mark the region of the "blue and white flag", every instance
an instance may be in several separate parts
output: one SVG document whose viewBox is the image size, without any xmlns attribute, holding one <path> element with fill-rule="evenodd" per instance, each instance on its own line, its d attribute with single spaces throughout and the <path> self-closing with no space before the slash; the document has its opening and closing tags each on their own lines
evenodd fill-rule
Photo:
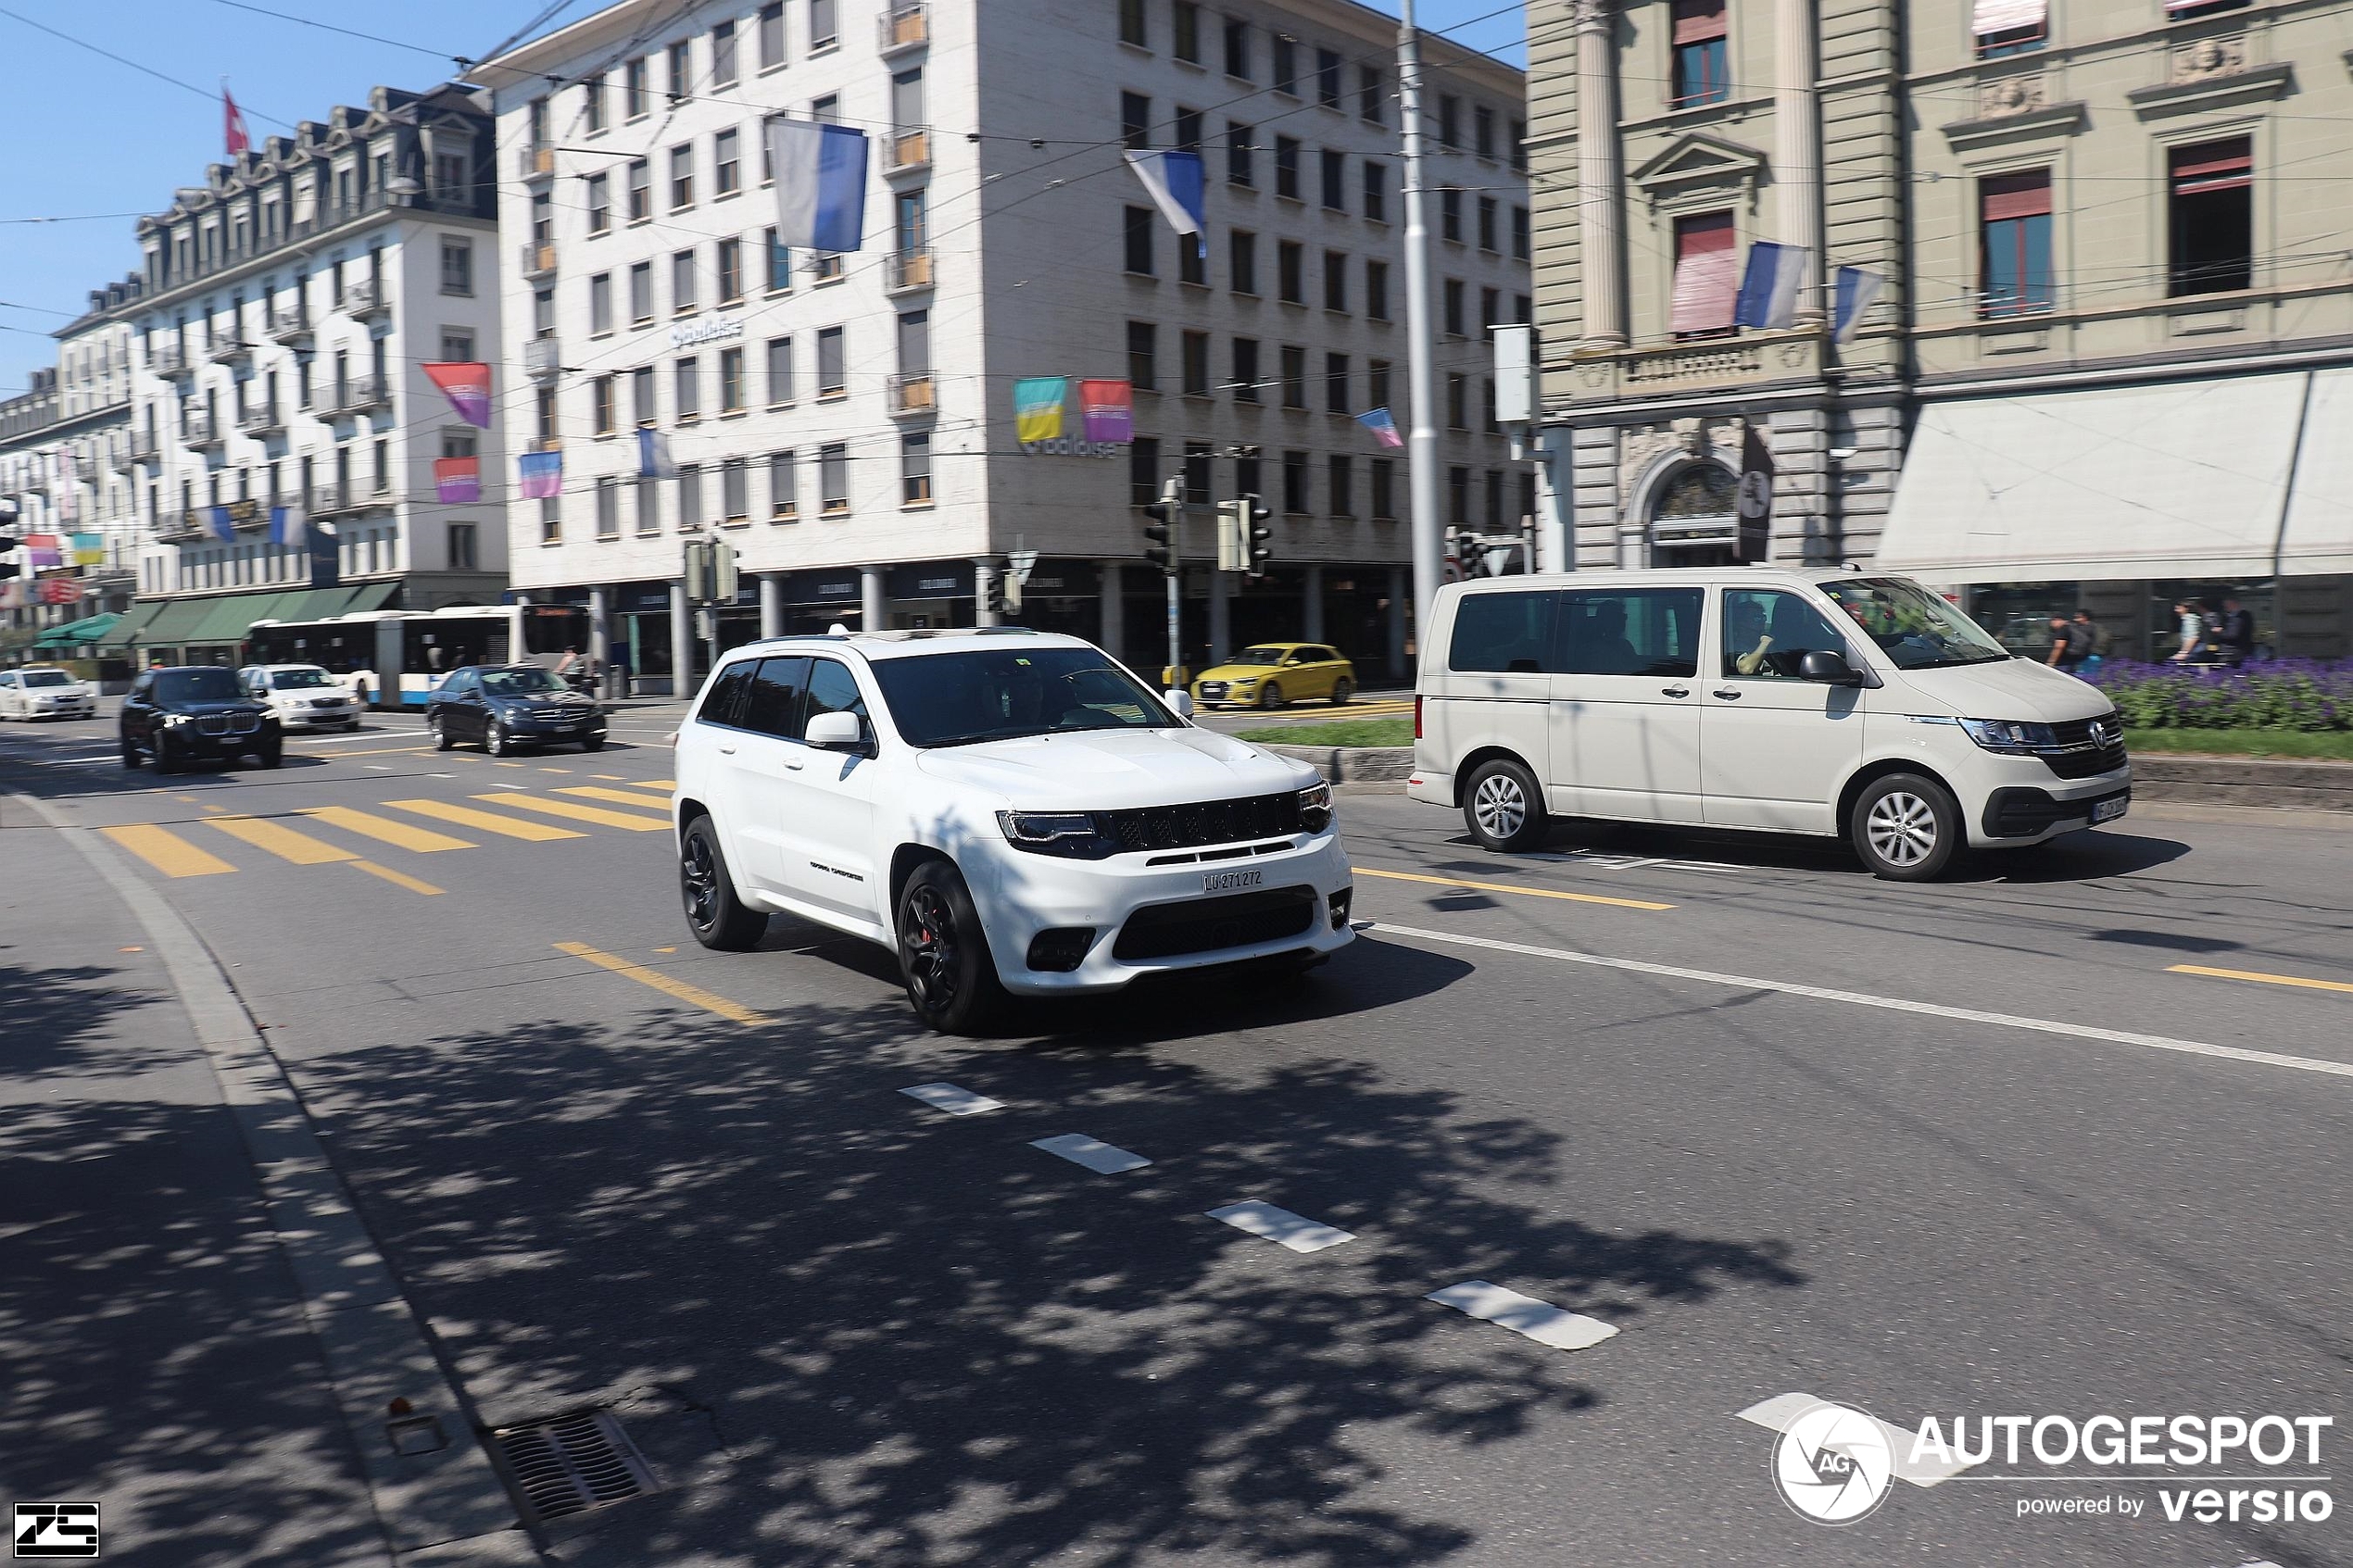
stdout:
<svg viewBox="0 0 2353 1568">
<path fill-rule="evenodd" d="M 283 505 L 271 507 L 269 538 L 271 545 L 299 547 L 306 544 L 308 533 L 307 518 L 301 508 Z"/>
<path fill-rule="evenodd" d="M 1204 167 L 1200 154 L 1187 151 L 1130 151 L 1123 156 L 1163 215 L 1179 234 L 1194 236 L 1198 254 L 1205 255 Z"/>
<path fill-rule="evenodd" d="M 1403 446 L 1404 443 L 1397 429 L 1392 414 L 1387 407 L 1381 407 L 1355 416 L 1355 420 L 1371 431 L 1384 446 L 1395 448 Z"/>
<path fill-rule="evenodd" d="M 861 249 L 869 140 L 863 132 L 839 125 L 778 117 L 767 122 L 767 145 L 774 180 L 779 220 L 777 240 L 779 246 L 849 253 Z"/>
<path fill-rule="evenodd" d="M 637 431 L 639 462 L 638 476 L 642 478 L 674 478 L 677 472 L 666 434 L 651 427 L 642 427 Z"/>
<path fill-rule="evenodd" d="M 234 542 L 235 536 L 234 527 L 230 508 L 226 506 L 215 505 L 207 508 L 207 519 L 209 531 L 215 538 L 224 542 Z"/>
<path fill-rule="evenodd" d="M 1852 267 L 1840 267 L 1836 274 L 1833 319 L 1833 342 L 1843 345 L 1850 338 L 1884 285 L 1884 276 L 1869 270 Z"/>
<path fill-rule="evenodd" d="M 1810 260 L 1810 251 L 1806 247 L 1761 241 L 1752 243 L 1745 273 L 1735 305 L 1734 326 L 1774 330 L 1789 328 L 1793 322 L 1798 294 Z"/>
</svg>

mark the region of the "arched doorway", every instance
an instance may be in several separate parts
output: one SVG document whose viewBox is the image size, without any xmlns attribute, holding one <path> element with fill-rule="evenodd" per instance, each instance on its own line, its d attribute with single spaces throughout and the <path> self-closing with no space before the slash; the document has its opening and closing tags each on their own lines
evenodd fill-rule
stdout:
<svg viewBox="0 0 2353 1568">
<path fill-rule="evenodd" d="M 1710 567 L 1738 564 L 1738 475 L 1725 464 L 1703 457 L 1687 462 L 1669 472 L 1653 490 L 1647 523 L 1652 565 L 1661 567 Z"/>
</svg>

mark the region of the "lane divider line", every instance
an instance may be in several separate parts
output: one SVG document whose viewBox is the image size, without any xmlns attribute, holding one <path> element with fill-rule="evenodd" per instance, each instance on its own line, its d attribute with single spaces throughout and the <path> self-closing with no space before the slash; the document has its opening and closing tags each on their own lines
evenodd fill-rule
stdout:
<svg viewBox="0 0 2353 1568">
<path fill-rule="evenodd" d="M 1909 1457 L 1916 1434 L 1872 1416 L 1869 1417 L 1887 1445 L 1893 1474 L 1919 1487 L 1931 1487 L 1957 1475 L 1976 1462 L 1947 1458 L 1941 1461 L 1925 1458 L 1916 1461 Z M 1810 1410 L 1832 1403 L 1800 1391 L 1772 1397 L 1735 1413 L 1738 1418 L 1779 1434 L 1785 1432 Z"/>
<path fill-rule="evenodd" d="M 164 828 L 145 823 L 103 828 L 99 830 L 108 840 L 137 856 L 164 876 L 177 878 L 229 873 L 238 868 Z"/>
<path fill-rule="evenodd" d="M 1355 866 L 1351 869 L 1355 875 L 1457 888 L 1650 910 L 1665 910 L 1676 908 L 1673 904 L 1574 892 L 1381 870 Z"/>
<path fill-rule="evenodd" d="M 674 998 L 742 1025 L 756 1026 L 770 1022 L 766 1015 L 715 994 L 622 958 L 577 942 L 560 942 L 552 945 L 558 949 Z"/>
<path fill-rule="evenodd" d="M 1003 1108 L 1005 1103 L 945 1082 L 939 1082 L 901 1088 L 899 1092 L 950 1115 L 960 1116 L 972 1115 Z"/>
<path fill-rule="evenodd" d="M 1151 1165 L 1151 1160 L 1080 1134 L 1068 1134 L 1031 1141 L 1031 1146 L 1099 1173 L 1117 1174 Z"/>
<path fill-rule="evenodd" d="M 207 820 L 207 825 L 296 865 L 312 865 L 358 859 L 354 852 L 312 837 L 273 822 L 250 817 L 226 816 Z"/>
<path fill-rule="evenodd" d="M 331 826 L 420 854 L 479 847 L 469 841 L 346 807 L 331 806 L 296 809 L 301 813 Z"/>
<path fill-rule="evenodd" d="M 490 804 L 641 832 L 668 832 L 672 825 L 666 817 L 659 819 L 635 815 L 560 800 L 545 800 L 520 794 L 477 794 L 473 798 Z"/>
<path fill-rule="evenodd" d="M 1678 979 L 1690 980 L 1921 1015 L 2351 1078 L 2353 1064 L 2098 1027 L 1713 972 L 1405 926 L 1375 921 L 1367 928 L 1417 939 Z"/>
<path fill-rule="evenodd" d="M 1424 1298 L 1453 1308 L 1478 1321 L 1491 1322 L 1550 1348 L 1569 1351 L 1589 1348 L 1618 1334 L 1618 1327 L 1605 1321 L 1570 1311 L 1489 1282 L 1474 1279 L 1428 1293 Z"/>
<path fill-rule="evenodd" d="M 1256 1236 L 1267 1239 L 1296 1252 L 1312 1253 L 1355 1239 L 1354 1235 L 1260 1200 L 1247 1200 L 1207 1211 L 1207 1215 Z"/>
<path fill-rule="evenodd" d="M 2353 994 L 2353 983 L 2341 982 L 2267 972 L 2186 964 L 2169 965 L 2168 972 L 2173 972 L 2343 993 Z"/>
<path fill-rule="evenodd" d="M 363 859 L 354 858 L 348 862 L 356 868 L 415 893 L 424 896 L 442 896 L 446 890 L 417 878 Z"/>
<path fill-rule="evenodd" d="M 588 837 L 581 831 L 532 821 L 505 817 L 460 805 L 431 799 L 406 799 L 382 802 L 384 806 L 488 833 L 533 842 Z"/>
</svg>

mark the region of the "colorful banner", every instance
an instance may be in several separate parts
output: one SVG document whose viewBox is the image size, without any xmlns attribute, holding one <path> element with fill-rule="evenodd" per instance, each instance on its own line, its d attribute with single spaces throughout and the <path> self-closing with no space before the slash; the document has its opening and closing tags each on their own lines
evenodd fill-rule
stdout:
<svg viewBox="0 0 2353 1568">
<path fill-rule="evenodd" d="M 1402 447 L 1404 444 L 1390 410 L 1384 406 L 1355 416 L 1357 421 L 1372 432 L 1382 445 L 1389 447 Z"/>
<path fill-rule="evenodd" d="M 436 498 L 440 503 L 473 503 L 481 500 L 480 462 L 478 457 L 454 457 L 435 459 L 433 464 Z"/>
<path fill-rule="evenodd" d="M 103 566 L 107 560 L 104 535 L 97 533 L 77 533 L 72 536 L 72 564 L 78 567 Z"/>
<path fill-rule="evenodd" d="M 28 584 L 21 579 L 0 580 L 0 609 L 14 609 L 25 608 L 28 602 Z"/>
<path fill-rule="evenodd" d="M 1063 434 L 1067 396 L 1067 379 L 1063 377 L 1018 378 L 1013 385 L 1017 441 L 1023 445 L 1059 438 Z"/>
<path fill-rule="evenodd" d="M 299 547 L 304 545 L 308 529 L 308 519 L 301 508 L 288 506 L 274 506 L 270 508 L 270 542 L 276 546 Z"/>
<path fill-rule="evenodd" d="M 82 590 L 79 582 L 70 578 L 57 577 L 42 579 L 37 584 L 41 603 L 55 605 L 77 604 L 81 601 Z"/>
<path fill-rule="evenodd" d="M 216 505 L 204 509 L 208 532 L 217 539 L 223 542 L 235 542 L 234 519 L 230 507 L 222 505 Z"/>
<path fill-rule="evenodd" d="M 1124 380 L 1082 380 L 1078 386 L 1084 440 L 1091 442 L 1130 443 L 1133 438 L 1133 401 L 1131 382 Z"/>
<path fill-rule="evenodd" d="M 423 364 L 423 370 L 443 392 L 457 413 L 470 424 L 487 430 L 491 423 L 491 393 L 490 366 L 484 362 L 434 362 Z"/>
<path fill-rule="evenodd" d="M 786 247 L 837 253 L 861 250 L 869 148 L 866 132 L 847 126 L 778 117 L 767 120 L 766 144 L 774 178 L 778 216 L 777 243 Z"/>
<path fill-rule="evenodd" d="M 527 499 L 543 499 L 558 496 L 561 487 L 561 455 L 560 451 L 522 453 L 518 459 L 521 495 Z"/>
<path fill-rule="evenodd" d="M 639 458 L 638 478 L 675 478 L 677 470 L 666 434 L 650 427 L 641 427 L 637 432 Z"/>
<path fill-rule="evenodd" d="M 22 536 L 22 545 L 27 553 L 27 564 L 33 570 L 64 566 L 63 540 L 55 533 L 29 533 Z"/>
</svg>

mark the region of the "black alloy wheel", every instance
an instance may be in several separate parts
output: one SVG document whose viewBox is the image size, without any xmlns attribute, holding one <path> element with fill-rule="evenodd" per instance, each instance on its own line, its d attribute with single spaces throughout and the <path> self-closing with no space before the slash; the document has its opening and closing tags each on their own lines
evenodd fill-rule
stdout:
<svg viewBox="0 0 2353 1568">
<path fill-rule="evenodd" d="M 952 862 L 935 859 L 919 866 L 909 879 L 899 898 L 896 925 L 901 970 L 911 1006 L 925 1024 L 945 1034 L 966 1035 L 981 1032 L 999 1010 L 1005 996 L 965 881 Z"/>
<path fill-rule="evenodd" d="M 144 759 L 135 742 L 126 734 L 120 737 L 121 759 L 125 769 L 137 769 L 143 765 Z"/>
<path fill-rule="evenodd" d="M 767 915 L 745 906 L 738 899 L 710 817 L 696 818 L 682 835 L 680 853 L 680 888 L 686 917 L 698 943 L 714 950 L 743 951 L 755 947 L 765 933 Z"/>
<path fill-rule="evenodd" d="M 1341 677 L 1335 682 L 1329 700 L 1332 707 L 1341 707 L 1347 705 L 1352 699 L 1354 694 L 1354 688 L 1352 681 L 1346 677 Z"/>
<path fill-rule="evenodd" d="M 493 758 L 505 758 L 512 755 L 515 749 L 515 742 L 503 721 L 494 717 L 489 720 L 483 743 L 485 753 Z"/>
</svg>

